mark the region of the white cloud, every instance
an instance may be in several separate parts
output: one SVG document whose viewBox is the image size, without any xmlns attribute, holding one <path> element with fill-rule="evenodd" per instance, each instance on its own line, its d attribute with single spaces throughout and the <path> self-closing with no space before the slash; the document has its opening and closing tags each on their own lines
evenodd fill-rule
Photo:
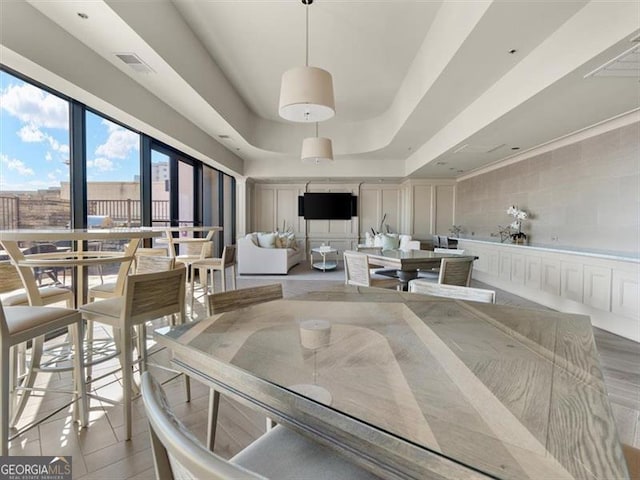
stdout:
<svg viewBox="0 0 640 480">
<path fill-rule="evenodd" d="M 45 138 L 45 134 L 34 125 L 32 124 L 26 124 L 18 131 L 18 135 L 20 139 L 24 142 L 29 143 L 42 142 Z"/>
<path fill-rule="evenodd" d="M 18 131 L 18 135 L 21 140 L 26 143 L 37 143 L 47 141 L 51 149 L 64 155 L 68 156 L 69 152 L 69 146 L 66 144 L 61 144 L 52 136 L 43 132 L 33 124 L 30 123 L 25 125 Z"/>
<path fill-rule="evenodd" d="M 99 171 L 109 171 L 114 170 L 114 164 L 110 159 L 98 157 L 92 161 L 87 161 L 87 167 L 94 168 Z"/>
<path fill-rule="evenodd" d="M 68 130 L 69 126 L 69 106 L 67 102 L 36 87 L 28 84 L 22 85 L 10 85 L 0 93 L 0 107 L 12 115 L 24 122 L 36 127 L 55 128 Z"/>
<path fill-rule="evenodd" d="M 34 175 L 34 170 L 27 166 L 20 160 L 12 158 L 10 159 L 6 154 L 0 154 L 0 167 L 5 167 L 9 170 L 15 171 L 20 175 L 26 176 L 30 176 Z"/>
<path fill-rule="evenodd" d="M 47 162 L 51 162 L 53 159 L 51 152 L 47 151 L 45 155 L 45 159 Z"/>
<path fill-rule="evenodd" d="M 94 154 L 110 158 L 126 159 L 131 151 L 138 151 L 139 147 L 139 136 L 135 133 L 106 120 L 102 120 L 102 124 L 107 126 L 109 134 L 107 141 L 103 144 L 98 146 Z"/>
</svg>

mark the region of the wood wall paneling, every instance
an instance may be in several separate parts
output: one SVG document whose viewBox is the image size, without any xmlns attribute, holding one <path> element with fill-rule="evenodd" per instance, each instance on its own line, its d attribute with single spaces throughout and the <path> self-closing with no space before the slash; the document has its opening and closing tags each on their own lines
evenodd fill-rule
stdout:
<svg viewBox="0 0 640 480">
<path fill-rule="evenodd" d="M 584 297 L 583 302 L 591 307 L 606 311 L 610 311 L 611 307 L 611 292 L 612 272 L 611 268 L 602 267 L 590 265 L 584 265 L 583 273 L 584 279 Z"/>
<path fill-rule="evenodd" d="M 640 317 L 640 296 L 639 292 L 640 286 L 638 271 L 637 269 L 634 271 L 614 270 L 612 277 L 612 312 L 623 316 L 631 318 L 637 321 Z"/>
<path fill-rule="evenodd" d="M 431 220 L 431 215 L 432 207 L 431 203 L 432 197 L 432 185 L 413 185 L 413 220 L 412 222 L 413 234 L 416 238 L 427 239 L 432 235 Z"/>
<path fill-rule="evenodd" d="M 256 200 L 256 209 L 257 216 L 255 224 L 257 231 L 267 232 L 268 231 L 273 231 L 275 222 L 275 211 L 276 207 L 275 202 L 275 198 L 276 190 L 272 189 L 261 189 L 257 192 L 258 194 Z"/>
<path fill-rule="evenodd" d="M 511 281 L 515 283 L 521 284 L 525 284 L 525 255 L 513 253 L 511 256 Z"/>
<path fill-rule="evenodd" d="M 473 274 L 475 279 L 500 288 L 506 288 L 513 293 L 560 311 L 590 315 L 593 325 L 635 341 L 640 341 L 640 265 L 633 257 L 628 260 L 561 250 L 553 250 L 466 239 L 459 239 L 459 247 L 481 258 L 475 262 Z M 524 283 L 522 279 L 522 263 L 524 263 Z M 485 261 L 487 268 L 482 267 Z"/>
<path fill-rule="evenodd" d="M 537 290 L 541 288 L 541 258 L 536 256 L 531 256 L 527 255 L 525 258 L 525 285 L 530 288 L 533 288 Z"/>
<path fill-rule="evenodd" d="M 562 261 L 561 264 L 561 297 L 583 303 L 583 287 L 584 283 L 583 278 L 583 264 Z"/>
<path fill-rule="evenodd" d="M 487 251 L 488 273 L 495 276 L 499 276 L 500 270 L 500 256 L 498 251 L 492 249 Z"/>
<path fill-rule="evenodd" d="M 455 187 L 452 185 L 436 185 L 435 218 L 435 231 L 434 233 L 443 235 L 448 234 L 453 222 L 454 214 L 453 216 Z"/>
<path fill-rule="evenodd" d="M 541 287 L 542 291 L 558 296 L 560 295 L 561 287 L 561 267 L 560 262 L 548 259 L 542 259 L 541 264 Z"/>
<path fill-rule="evenodd" d="M 506 252 L 499 252 L 499 275 L 501 279 L 509 281 L 511 280 L 511 254 Z"/>
</svg>

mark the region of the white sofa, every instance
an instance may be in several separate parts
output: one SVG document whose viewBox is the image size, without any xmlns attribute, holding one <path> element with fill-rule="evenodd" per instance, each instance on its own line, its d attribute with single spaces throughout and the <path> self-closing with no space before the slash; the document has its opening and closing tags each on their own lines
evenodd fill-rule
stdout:
<svg viewBox="0 0 640 480">
<path fill-rule="evenodd" d="M 242 237 L 237 240 L 237 260 L 238 274 L 287 274 L 292 267 L 301 262 L 304 257 L 302 249 L 284 248 L 263 248 L 256 245 L 250 238 Z"/>
</svg>

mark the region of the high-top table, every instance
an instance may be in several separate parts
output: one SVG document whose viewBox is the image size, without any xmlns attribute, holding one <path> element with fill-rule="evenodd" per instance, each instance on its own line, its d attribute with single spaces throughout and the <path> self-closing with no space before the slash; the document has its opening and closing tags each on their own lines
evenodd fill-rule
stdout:
<svg viewBox="0 0 640 480">
<path fill-rule="evenodd" d="M 276 421 L 337 450 L 384 478 L 441 479 L 629 479 L 601 370 L 589 317 L 509 306 L 459 301 L 382 289 L 338 285 L 334 289 L 271 302 L 216 315 L 204 320 L 156 331 L 156 340 L 173 351 L 175 367 L 220 391 L 258 409 Z"/>
<path fill-rule="evenodd" d="M 31 305 L 37 306 L 42 304 L 35 281 L 31 280 L 30 272 L 36 267 L 68 267 L 77 269 L 76 298 L 76 305 L 82 305 L 84 301 L 84 267 L 112 263 L 121 263 L 120 269 L 128 270 L 141 239 L 161 236 L 164 230 L 153 228 L 114 228 L 112 229 L 37 229 L 0 230 L 0 243 L 9 256 L 13 264 L 17 267 Z M 71 241 L 77 243 L 74 251 L 37 254 L 24 256 L 17 242 L 56 242 L 58 241 Z M 123 252 L 85 251 L 83 241 L 101 241 L 104 240 L 130 240 Z"/>
</svg>

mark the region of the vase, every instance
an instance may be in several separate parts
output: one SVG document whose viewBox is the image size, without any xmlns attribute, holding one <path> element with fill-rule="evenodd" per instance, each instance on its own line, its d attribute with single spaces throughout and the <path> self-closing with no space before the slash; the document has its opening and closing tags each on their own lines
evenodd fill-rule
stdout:
<svg viewBox="0 0 640 480">
<path fill-rule="evenodd" d="M 526 245 L 527 241 L 526 237 L 517 237 L 514 239 L 514 243 L 520 245 Z"/>
</svg>

